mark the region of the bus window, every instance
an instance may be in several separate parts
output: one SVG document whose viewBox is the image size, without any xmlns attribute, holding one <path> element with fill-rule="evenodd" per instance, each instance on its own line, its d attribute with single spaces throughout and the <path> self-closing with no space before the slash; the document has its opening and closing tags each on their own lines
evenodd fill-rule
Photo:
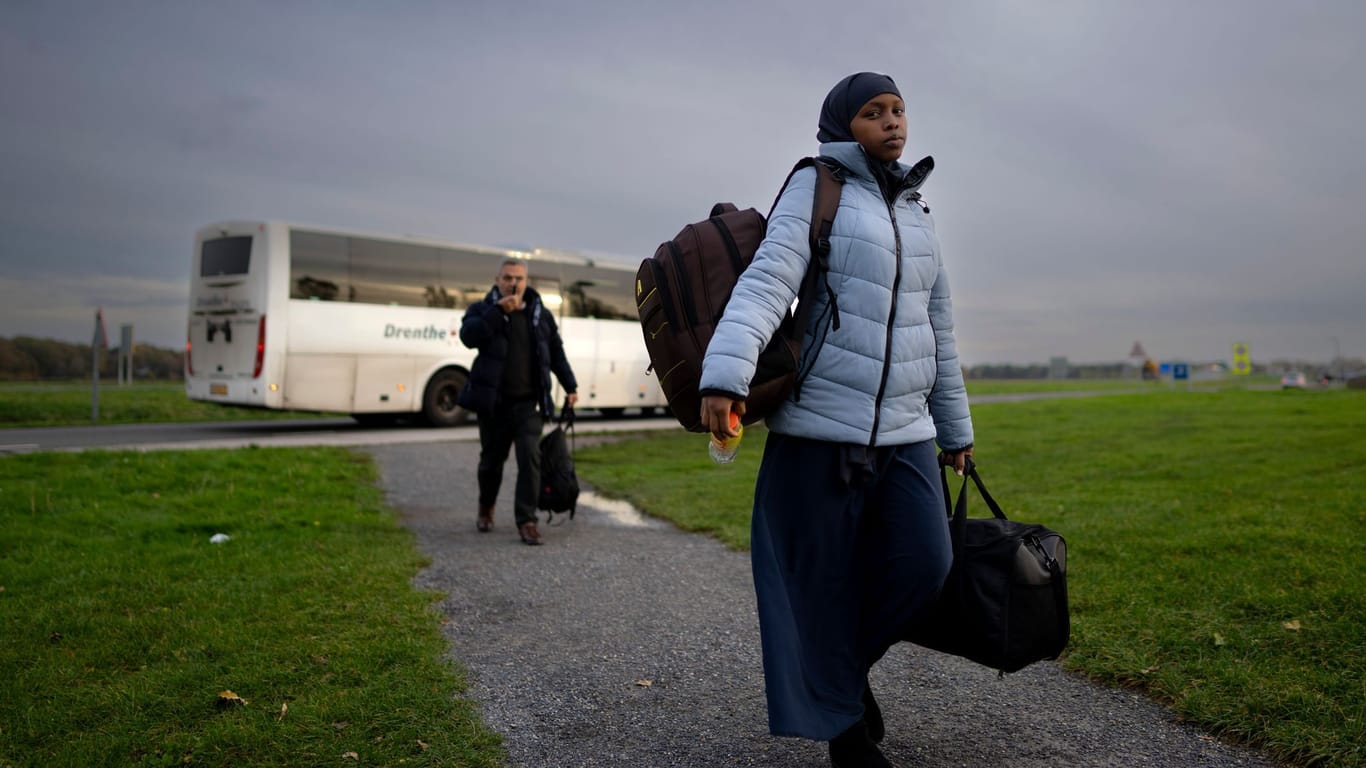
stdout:
<svg viewBox="0 0 1366 768">
<path fill-rule="evenodd" d="M 433 293 L 450 302 L 447 306 L 457 309 L 463 309 L 482 300 L 495 282 L 503 258 L 499 255 L 470 250 L 443 249 L 439 250 L 440 266 L 440 281 Z"/>
<path fill-rule="evenodd" d="M 534 289 L 541 298 L 543 306 L 557 316 L 562 316 L 562 304 L 561 287 L 559 278 L 544 272 L 542 266 L 533 264 L 534 270 L 528 274 L 528 285 Z"/>
<path fill-rule="evenodd" d="M 354 293 L 351 300 L 360 303 L 426 307 L 431 306 L 429 294 L 436 284 L 439 273 L 437 251 L 434 247 L 359 238 L 350 238 L 350 275 Z"/>
<path fill-rule="evenodd" d="M 212 277 L 242 275 L 248 273 L 253 236 L 223 237 L 204 241 L 201 248 L 200 277 Z"/>
<path fill-rule="evenodd" d="M 629 272 L 571 265 L 565 265 L 563 294 L 566 305 L 565 316 L 603 319 L 638 320 L 638 316 Z"/>
<path fill-rule="evenodd" d="M 310 299 L 326 301 L 349 300 L 350 285 L 349 276 L 347 238 L 292 229 L 290 235 L 291 264 L 290 283 L 290 297 L 294 299 Z M 349 294 L 342 295 L 344 288 Z"/>
</svg>

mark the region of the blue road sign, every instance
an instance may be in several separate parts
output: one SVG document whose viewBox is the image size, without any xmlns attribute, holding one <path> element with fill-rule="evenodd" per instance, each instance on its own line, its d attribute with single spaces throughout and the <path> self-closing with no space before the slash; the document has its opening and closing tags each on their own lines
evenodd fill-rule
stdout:
<svg viewBox="0 0 1366 768">
<path fill-rule="evenodd" d="M 1188 364 L 1184 363 L 1176 363 L 1172 365 L 1172 375 L 1174 380 L 1187 380 L 1189 377 L 1189 373 Z"/>
</svg>

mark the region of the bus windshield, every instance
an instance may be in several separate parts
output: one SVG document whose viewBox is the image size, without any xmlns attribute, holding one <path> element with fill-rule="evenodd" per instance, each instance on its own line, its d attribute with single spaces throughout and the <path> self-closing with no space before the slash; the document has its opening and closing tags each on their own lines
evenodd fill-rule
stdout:
<svg viewBox="0 0 1366 768">
<path fill-rule="evenodd" d="M 248 272 L 253 237 L 249 236 L 232 236 L 203 241 L 200 265 L 200 277 L 208 277 L 242 275 Z"/>
</svg>

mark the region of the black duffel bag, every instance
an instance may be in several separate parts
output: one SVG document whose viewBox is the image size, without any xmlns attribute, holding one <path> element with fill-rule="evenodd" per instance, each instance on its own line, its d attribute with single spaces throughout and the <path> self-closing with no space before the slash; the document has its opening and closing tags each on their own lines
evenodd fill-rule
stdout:
<svg viewBox="0 0 1366 768">
<path fill-rule="evenodd" d="M 907 639 L 915 644 L 968 659 L 1003 672 L 1014 672 L 1040 660 L 1057 658 L 1068 642 L 1070 630 L 1066 582 L 1066 544 L 1061 535 L 1043 526 L 1010 521 L 986 489 L 970 458 L 956 505 L 952 502 L 946 471 L 941 477 L 949 520 L 954 559 L 950 574 L 936 603 L 913 626 Z M 967 517 L 967 482 L 970 477 L 995 517 L 971 519 Z"/>
</svg>

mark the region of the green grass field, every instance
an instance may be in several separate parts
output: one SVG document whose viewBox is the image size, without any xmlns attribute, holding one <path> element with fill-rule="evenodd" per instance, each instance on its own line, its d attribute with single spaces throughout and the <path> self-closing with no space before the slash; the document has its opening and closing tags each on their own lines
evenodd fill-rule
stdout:
<svg viewBox="0 0 1366 768">
<path fill-rule="evenodd" d="M 1163 384 L 1155 382 L 1130 379 L 1044 380 L 988 379 L 971 379 L 965 382 L 970 395 L 986 395 L 1049 392 L 1109 392 L 1157 390 Z"/>
<path fill-rule="evenodd" d="M 373 467 L 360 454 L 335 449 L 247 449 L 221 452 L 41 454 L 0 458 L 0 765 L 279 765 L 358 764 L 491 766 L 502 763 L 501 747 L 463 696 L 462 672 L 447 663 L 432 595 L 413 592 L 410 579 L 422 564 L 411 537 L 383 504 Z M 1366 767 L 1366 596 L 1361 587 L 1366 551 L 1366 393 L 1347 391 L 1156 391 L 1146 393 L 976 406 L 977 455 L 985 480 L 1013 518 L 1047 523 L 1067 536 L 1074 633 L 1064 664 L 1107 684 L 1140 687 L 1208 731 L 1251 743 L 1297 765 Z M 716 468 L 706 457 L 704 436 L 668 431 L 578 450 L 579 473 L 604 493 L 629 499 L 645 511 L 746 548 L 752 484 L 766 433 L 751 428 L 735 465 Z M 225 689 L 249 701 L 245 706 L 217 705 Z M 207 540 L 220 530 L 234 537 L 221 546 Z"/>
<path fill-rule="evenodd" d="M 1206 730 L 1267 749 L 1280 758 L 1306 765 L 1366 766 L 1366 550 L 1366 392 L 1335 391 L 1168 392 L 975 406 L 978 465 L 989 488 L 1013 518 L 1052 526 L 1068 539 L 1073 635 L 1063 663 L 1104 683 L 1142 688 Z M 577 459 L 579 472 L 602 492 L 628 499 L 645 512 L 672 520 L 684 529 L 711 533 L 736 548 L 747 548 L 752 486 L 766 433 L 748 429 L 736 464 L 717 468 L 706 457 L 704 436 L 674 432 L 581 449 Z"/>
<path fill-rule="evenodd" d="M 136 383 L 121 387 L 111 382 L 102 381 L 99 390 L 99 424 L 261 420 L 333 417 L 340 415 L 239 408 L 188 400 L 182 382 Z M 20 383 L 0 383 L 0 428 L 82 426 L 92 424 L 92 385 L 89 381 L 82 383 L 42 384 Z"/>
<path fill-rule="evenodd" d="M 108 424 L 330 418 L 346 415 L 240 408 L 188 400 L 180 382 L 140 382 L 121 387 L 111 381 L 101 381 L 99 424 Z M 91 425 L 92 385 L 87 381 L 58 383 L 0 383 L 0 429 Z M 1049 381 L 1045 380 L 992 380 L 969 380 L 968 389 L 972 395 L 1014 394 L 1024 392 L 1056 392 L 1161 391 L 1175 388 L 1171 383 L 1110 379 Z M 1195 387 L 1228 386 L 1228 381 L 1198 382 Z"/>
<path fill-rule="evenodd" d="M 1098 393 L 1147 392 L 1176 392 L 1244 389 L 1278 389 L 1279 378 L 1267 375 L 1253 375 L 1241 377 L 1226 376 L 1176 382 L 1169 380 L 1139 380 L 1134 378 L 1078 379 L 1049 380 L 1045 379 L 970 379 L 965 383 L 970 396 L 1052 392 L 1093 392 Z"/>
<path fill-rule="evenodd" d="M 503 762 L 500 739 L 483 726 L 463 693 L 463 673 L 446 662 L 434 594 L 415 592 L 409 582 L 422 564 L 410 535 L 383 504 L 374 469 L 365 457 L 337 449 L 245 449 L 217 452 L 38 454 L 0 458 L 0 721 L 0 766 L 302 766 L 335 765 L 497 766 Z M 219 702 L 225 690 L 247 701 L 244 706 Z M 209 542 L 219 531 L 231 535 L 225 544 Z"/>
</svg>

